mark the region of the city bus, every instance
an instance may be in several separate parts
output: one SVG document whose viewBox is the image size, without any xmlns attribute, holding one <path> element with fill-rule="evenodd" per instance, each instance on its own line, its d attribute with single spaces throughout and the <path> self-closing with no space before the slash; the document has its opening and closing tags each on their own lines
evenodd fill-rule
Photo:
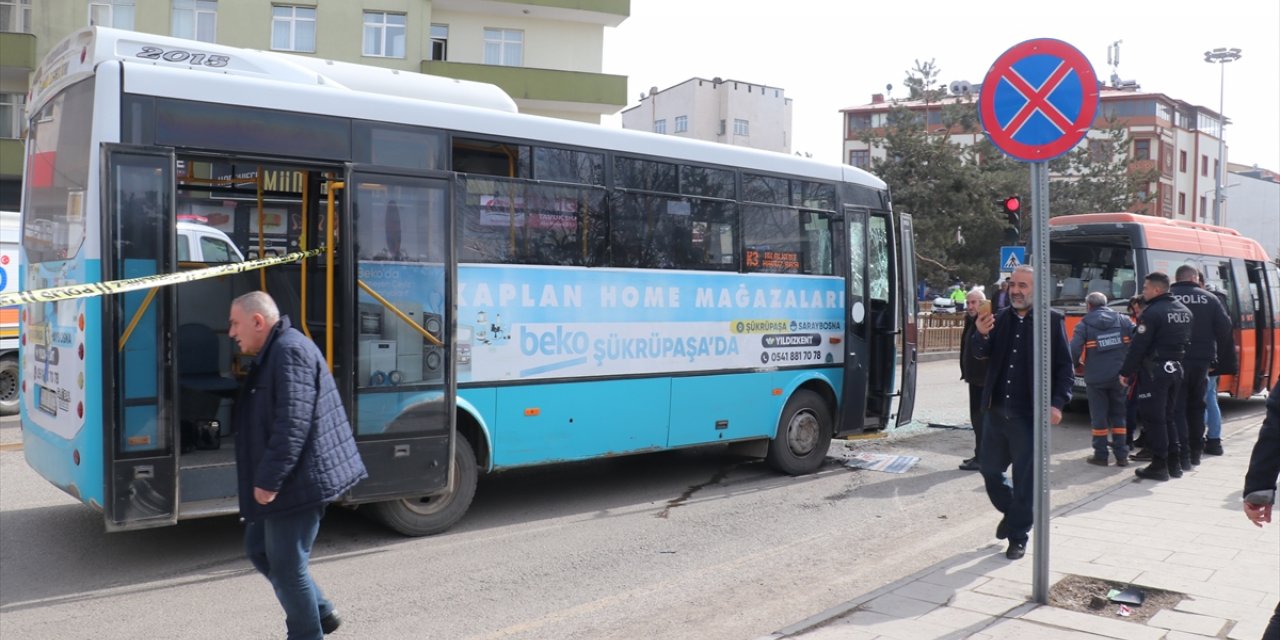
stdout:
<svg viewBox="0 0 1280 640">
<path fill-rule="evenodd" d="M 1141 292 L 1144 275 L 1154 271 L 1166 272 L 1172 280 L 1179 265 L 1193 265 L 1205 276 L 1207 288 L 1220 294 L 1233 325 L 1233 336 L 1239 363 L 1239 373 L 1219 377 L 1218 390 L 1235 398 L 1247 398 L 1275 386 L 1280 370 L 1280 271 L 1258 242 L 1226 227 L 1127 213 L 1095 213 L 1061 216 L 1050 219 L 1051 274 L 1055 287 L 1051 303 L 1066 313 L 1068 335 L 1085 312 L 1085 295 L 1095 291 L 1103 292 L 1114 307 L 1123 312 L 1128 299 Z"/>
<path fill-rule="evenodd" d="M 95 27 L 73 34 L 52 50 L 32 80 L 23 213 L 23 290 L 187 271 L 201 279 L 148 290 L 26 304 L 22 313 L 22 416 L 25 459 L 41 476 L 102 513 L 108 531 L 169 525 L 183 519 L 237 512 L 230 406 L 251 355 L 239 353 L 226 334 L 229 303 L 244 292 L 264 289 L 323 352 L 339 386 L 369 477 L 341 499 L 407 536 L 443 532 L 466 512 L 481 474 L 521 467 L 715 444 L 763 459 L 785 474 L 810 474 L 822 465 L 832 438 L 894 427 L 911 419 L 915 381 L 914 255 L 910 217 L 892 212 L 886 183 L 856 168 L 774 153 L 519 114 L 510 98 L 495 86 Z M 174 226 L 192 219 L 230 239 L 237 251 L 182 252 Z M 270 263 L 264 269 L 210 277 L 240 257 Z"/>
</svg>

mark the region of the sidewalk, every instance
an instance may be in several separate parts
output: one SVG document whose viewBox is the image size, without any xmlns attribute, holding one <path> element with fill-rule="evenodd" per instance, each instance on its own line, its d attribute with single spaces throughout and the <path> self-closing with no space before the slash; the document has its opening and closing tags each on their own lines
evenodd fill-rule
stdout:
<svg viewBox="0 0 1280 640">
<path fill-rule="evenodd" d="M 1040 640 L 1106 638 L 1137 640 L 1220 638 L 1259 640 L 1280 598 L 1280 521 L 1258 529 L 1243 516 L 1240 494 L 1258 426 L 1243 429 L 1224 441 L 1226 456 L 1205 456 L 1202 466 L 1168 482 L 1128 481 L 1054 514 L 1050 522 L 1050 586 L 1069 574 L 1123 582 L 1187 594 L 1172 610 L 1162 610 L 1143 624 L 1131 622 L 1115 614 L 1119 605 L 1107 604 L 1105 616 L 1031 603 L 1034 538 L 1022 560 L 1010 561 L 1004 557 L 1005 544 L 992 537 L 992 545 L 958 556 L 762 638 L 817 640 L 904 640 L 1017 639 Z M 1115 473 L 1132 478 L 1135 462 Z M 991 511 L 993 534 L 997 516 Z"/>
</svg>

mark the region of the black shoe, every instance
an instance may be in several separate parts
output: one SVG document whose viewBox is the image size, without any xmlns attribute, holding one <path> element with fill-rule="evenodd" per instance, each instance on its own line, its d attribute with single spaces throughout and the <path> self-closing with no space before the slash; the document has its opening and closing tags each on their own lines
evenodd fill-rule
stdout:
<svg viewBox="0 0 1280 640">
<path fill-rule="evenodd" d="M 976 471 L 980 469 L 980 461 L 975 457 L 964 460 L 958 467 L 960 470 L 971 471 Z"/>
<path fill-rule="evenodd" d="M 1008 528 L 1007 519 L 1002 517 L 1000 521 L 997 526 L 996 533 L 996 537 L 1002 540 L 1007 539 L 1008 535 Z"/>
<path fill-rule="evenodd" d="M 1129 459 L 1127 455 L 1121 456 L 1116 456 L 1116 466 L 1121 467 L 1127 467 L 1129 463 Z"/>
<path fill-rule="evenodd" d="M 1130 456 L 1131 460 L 1146 461 L 1153 459 L 1152 453 L 1147 449 L 1143 448 L 1138 451 Z"/>
<path fill-rule="evenodd" d="M 1207 439 L 1206 442 L 1203 453 L 1209 455 L 1220 456 L 1224 454 L 1220 439 Z"/>
<path fill-rule="evenodd" d="M 1194 450 L 1190 452 L 1189 461 L 1190 465 L 1194 467 L 1200 465 L 1202 460 L 1202 453 L 1199 451 L 1194 451 Z M 1185 468 L 1184 468 L 1184 470 L 1190 470 Z"/>
<path fill-rule="evenodd" d="M 1090 456 L 1086 458 L 1086 462 L 1092 465 L 1101 466 L 1108 466 L 1108 458 L 1104 456 L 1100 457 L 1095 455 L 1096 456 Z M 1119 460 L 1116 461 L 1119 463 Z"/>
<path fill-rule="evenodd" d="M 336 631 L 341 626 L 342 621 L 336 611 L 332 611 L 331 613 L 320 620 L 321 628 L 324 635 L 328 635 Z"/>
<path fill-rule="evenodd" d="M 1021 559 L 1025 554 L 1025 542 L 1010 542 L 1005 554 L 1007 559 L 1014 560 Z"/>
<path fill-rule="evenodd" d="M 1181 478 L 1183 475 L 1181 460 L 1177 458 L 1169 458 L 1166 464 L 1167 473 L 1170 478 Z"/>
<path fill-rule="evenodd" d="M 1139 478 L 1160 481 L 1167 481 L 1170 477 L 1166 461 L 1161 459 L 1154 459 L 1151 464 L 1146 467 L 1135 469 L 1135 475 Z"/>
</svg>

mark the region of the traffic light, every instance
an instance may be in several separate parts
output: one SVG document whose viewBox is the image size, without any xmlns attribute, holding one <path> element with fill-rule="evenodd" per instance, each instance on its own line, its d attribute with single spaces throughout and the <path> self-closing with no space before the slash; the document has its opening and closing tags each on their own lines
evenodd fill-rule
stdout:
<svg viewBox="0 0 1280 640">
<path fill-rule="evenodd" d="M 1000 200 L 1001 207 L 1005 215 L 1008 227 L 1005 232 L 1007 244 L 1017 244 L 1020 234 L 1021 202 L 1019 196 L 1012 196 Z"/>
</svg>

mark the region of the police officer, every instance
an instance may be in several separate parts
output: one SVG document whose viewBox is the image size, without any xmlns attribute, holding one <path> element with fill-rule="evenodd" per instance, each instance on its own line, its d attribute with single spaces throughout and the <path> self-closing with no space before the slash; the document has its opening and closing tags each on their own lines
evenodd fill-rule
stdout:
<svg viewBox="0 0 1280 640">
<path fill-rule="evenodd" d="M 1166 273 L 1153 272 L 1144 279 L 1143 296 L 1148 305 L 1140 317 L 1130 349 L 1120 370 L 1123 379 L 1130 380 L 1137 374 L 1139 411 L 1144 424 L 1144 438 L 1153 458 L 1149 466 L 1135 470 L 1137 477 L 1162 481 L 1182 475 L 1177 443 L 1177 431 L 1174 421 L 1174 407 L 1182 377 L 1181 361 L 1191 340 L 1192 314 L 1186 307 L 1169 295 L 1170 282 Z"/>
<path fill-rule="evenodd" d="M 1209 371 L 1216 359 L 1216 372 L 1222 374 L 1236 373 L 1237 365 L 1230 319 L 1218 298 L 1199 285 L 1199 273 L 1194 265 L 1182 265 L 1175 272 L 1176 283 L 1171 286 L 1170 295 L 1189 309 L 1193 315 L 1192 336 L 1183 363 L 1184 378 L 1175 406 L 1175 421 L 1178 429 L 1182 470 L 1186 471 L 1199 464 L 1204 448 L 1206 393 Z"/>
</svg>

